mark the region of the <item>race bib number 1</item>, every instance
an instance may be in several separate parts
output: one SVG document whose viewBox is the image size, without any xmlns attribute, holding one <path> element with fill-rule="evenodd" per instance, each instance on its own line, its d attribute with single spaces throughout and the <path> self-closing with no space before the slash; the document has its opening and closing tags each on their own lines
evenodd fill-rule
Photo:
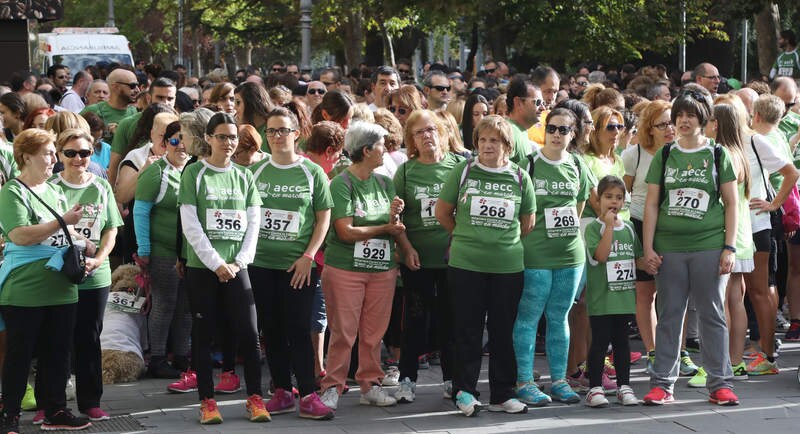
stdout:
<svg viewBox="0 0 800 434">
<path fill-rule="evenodd" d="M 207 235 L 210 240 L 228 240 L 241 241 L 246 230 L 247 223 L 245 211 L 225 209 L 208 209 L 206 212 L 206 229 Z"/>
<path fill-rule="evenodd" d="M 610 261 L 606 263 L 608 285 L 611 291 L 623 291 L 635 289 L 635 283 L 636 277 L 635 264 L 633 259 L 626 259 L 628 260 Z"/>
<path fill-rule="evenodd" d="M 511 200 L 501 198 L 474 196 L 471 198 L 470 211 L 471 223 L 474 225 L 504 229 L 510 228 L 515 214 L 515 203 Z"/>
<path fill-rule="evenodd" d="M 699 189 L 691 188 L 681 188 L 670 190 L 668 208 L 667 214 L 671 216 L 678 216 L 687 217 L 695 219 L 703 219 L 708 209 L 710 196 L 707 192 Z"/>
<path fill-rule="evenodd" d="M 388 270 L 391 258 L 391 248 L 390 241 L 385 239 L 371 239 L 354 243 L 353 260 L 354 267 L 381 270 Z"/>
<path fill-rule="evenodd" d="M 437 198 L 427 197 L 420 197 L 420 216 L 424 226 L 430 226 L 439 225 L 438 221 L 435 216 L 435 207 L 437 202 Z"/>
<path fill-rule="evenodd" d="M 569 237 L 578 235 L 580 227 L 577 209 L 574 207 L 562 207 L 558 208 L 546 208 L 544 214 L 546 231 L 548 238 Z"/>
</svg>

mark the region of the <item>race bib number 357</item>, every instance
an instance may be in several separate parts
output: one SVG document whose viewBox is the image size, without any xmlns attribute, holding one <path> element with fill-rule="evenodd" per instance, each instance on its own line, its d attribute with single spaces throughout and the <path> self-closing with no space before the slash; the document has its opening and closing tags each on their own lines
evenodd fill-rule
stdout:
<svg viewBox="0 0 800 434">
<path fill-rule="evenodd" d="M 206 212 L 206 231 L 207 235 L 210 240 L 228 240 L 241 241 L 247 228 L 246 211 L 223 209 L 208 209 Z"/>
<path fill-rule="evenodd" d="M 271 240 L 295 240 L 299 232 L 300 224 L 300 215 L 298 212 L 267 208 L 262 208 L 261 231 L 262 235 Z"/>
<path fill-rule="evenodd" d="M 504 229 L 510 228 L 515 215 L 515 204 L 512 200 L 500 198 L 476 196 L 471 197 L 470 210 L 471 223 L 474 225 Z"/>
<path fill-rule="evenodd" d="M 687 217 L 695 219 L 703 219 L 708 209 L 710 196 L 706 191 L 693 188 L 680 188 L 680 189 L 669 190 L 668 215 L 673 216 L 678 216 Z"/>
</svg>

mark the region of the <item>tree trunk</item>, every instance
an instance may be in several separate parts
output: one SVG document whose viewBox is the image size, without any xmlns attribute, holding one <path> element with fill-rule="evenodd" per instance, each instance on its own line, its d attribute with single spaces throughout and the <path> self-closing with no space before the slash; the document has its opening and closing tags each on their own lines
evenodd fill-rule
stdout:
<svg viewBox="0 0 800 434">
<path fill-rule="evenodd" d="M 192 60 L 194 64 L 193 71 L 193 75 L 197 77 L 202 77 L 204 73 L 201 60 L 201 53 L 202 47 L 200 43 L 200 30 L 196 27 L 192 29 L 193 43 L 192 42 L 193 50 Z"/>
<path fill-rule="evenodd" d="M 780 29 L 780 18 L 778 6 L 774 3 L 768 3 L 761 12 L 755 16 L 755 28 L 757 36 L 758 63 L 759 71 L 762 75 L 768 75 L 771 68 L 777 56 L 777 41 Z"/>
<path fill-rule="evenodd" d="M 466 69 L 463 73 L 465 75 L 465 79 L 468 80 L 475 76 L 477 69 L 475 63 L 475 59 L 477 52 L 479 48 L 479 37 L 478 26 L 477 22 L 473 22 L 471 33 L 470 44 L 470 52 L 467 58 Z"/>
<path fill-rule="evenodd" d="M 345 64 L 353 67 L 357 67 L 361 61 L 362 57 L 362 49 L 364 41 L 363 22 L 362 10 L 357 7 L 353 9 L 352 13 L 344 23 L 345 40 L 344 42 Z"/>
<path fill-rule="evenodd" d="M 385 48 L 385 53 L 388 57 L 387 59 L 385 55 L 384 61 L 386 64 L 393 66 L 396 64 L 395 57 L 393 42 L 392 37 L 388 32 L 383 24 L 381 24 L 381 31 L 383 36 Z"/>
</svg>

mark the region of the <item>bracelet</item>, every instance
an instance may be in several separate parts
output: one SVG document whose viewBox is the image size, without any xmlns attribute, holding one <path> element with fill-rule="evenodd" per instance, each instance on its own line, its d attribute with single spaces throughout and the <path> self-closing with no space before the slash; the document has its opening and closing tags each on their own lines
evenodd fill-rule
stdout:
<svg viewBox="0 0 800 434">
<path fill-rule="evenodd" d="M 313 256 L 307 253 L 303 253 L 303 255 L 302 256 L 307 258 L 314 262 L 315 260 Z"/>
<path fill-rule="evenodd" d="M 737 253 L 735 252 L 737 251 L 735 247 L 730 245 L 724 245 L 723 248 L 723 250 L 727 250 L 733 253 Z"/>
</svg>

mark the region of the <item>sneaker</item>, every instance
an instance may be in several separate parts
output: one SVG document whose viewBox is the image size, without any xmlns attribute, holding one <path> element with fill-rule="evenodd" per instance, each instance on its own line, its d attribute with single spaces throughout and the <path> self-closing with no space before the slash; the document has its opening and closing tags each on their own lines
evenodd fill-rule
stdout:
<svg viewBox="0 0 800 434">
<path fill-rule="evenodd" d="M 452 394 L 453 390 L 452 380 L 447 380 L 443 382 L 443 399 L 452 399 L 453 393 Z"/>
<path fill-rule="evenodd" d="M 630 363 L 633 364 L 637 363 L 638 361 L 642 359 L 643 356 L 641 352 L 630 351 Z"/>
<path fill-rule="evenodd" d="M 752 360 L 756 359 L 759 355 L 761 351 L 745 351 L 742 358 L 745 360 Z"/>
<path fill-rule="evenodd" d="M 654 373 L 653 368 L 655 360 L 655 352 L 656 351 L 652 350 L 647 352 L 646 369 L 646 374 L 651 375 Z"/>
<path fill-rule="evenodd" d="M 579 374 L 576 378 L 572 375 L 567 375 L 566 380 L 569 385 L 575 393 L 583 394 L 588 392 L 590 388 L 590 384 L 589 379 L 585 371 L 579 369 Z"/>
<path fill-rule="evenodd" d="M 33 387 L 29 384 L 27 384 L 25 393 L 21 402 L 21 409 L 24 411 L 29 411 L 36 410 L 37 404 Z"/>
<path fill-rule="evenodd" d="M 159 357 L 151 357 L 148 369 L 148 374 L 154 378 L 167 379 L 180 379 L 181 371 L 170 365 L 166 357 L 161 356 Z"/>
<path fill-rule="evenodd" d="M 425 370 L 430 369 L 431 364 L 429 362 L 427 355 L 424 354 L 418 357 L 418 369 L 421 370 Z"/>
<path fill-rule="evenodd" d="M 12 416 L 2 415 L 0 418 L 0 433 L 14 434 L 18 434 L 20 432 L 19 421 L 19 415 Z"/>
<path fill-rule="evenodd" d="M 361 394 L 359 403 L 362 405 L 372 405 L 380 407 L 397 405 L 396 399 L 390 396 L 378 385 L 373 385 L 369 391 Z"/>
<path fill-rule="evenodd" d="M 681 351 L 680 364 L 680 376 L 693 376 L 698 372 L 698 368 L 691 359 L 687 350 Z"/>
<path fill-rule="evenodd" d="M 400 372 L 398 368 L 394 366 L 390 366 L 386 371 L 384 377 L 382 381 L 382 386 L 390 387 L 399 385 L 400 376 Z"/>
<path fill-rule="evenodd" d="M 65 394 L 67 402 L 76 398 L 75 375 L 71 375 L 68 379 L 65 389 Z"/>
<path fill-rule="evenodd" d="M 44 422 L 45 418 L 45 411 L 43 410 L 37 410 L 37 411 L 32 421 L 33 425 L 40 425 Z"/>
<path fill-rule="evenodd" d="M 792 319 L 788 330 L 785 334 L 784 339 L 789 342 L 800 342 L 800 320 Z"/>
<path fill-rule="evenodd" d="M 246 401 L 246 410 L 248 414 L 248 417 L 251 422 L 267 422 L 271 421 L 271 416 L 265 405 L 261 396 L 253 393 Z M 292 407 L 294 408 L 293 396 L 292 398 Z"/>
<path fill-rule="evenodd" d="M 687 338 L 686 341 L 686 351 L 690 352 L 691 353 L 699 353 L 700 351 L 700 342 L 698 338 Z"/>
<path fill-rule="evenodd" d="M 541 374 L 538 370 L 537 372 L 534 368 L 533 373 L 533 377 L 534 381 L 539 381 L 541 377 Z"/>
<path fill-rule="evenodd" d="M 612 395 L 616 393 L 617 389 L 617 385 L 615 381 L 610 378 L 607 374 L 603 373 L 601 380 L 602 380 L 602 386 L 604 390 L 606 395 Z"/>
<path fill-rule="evenodd" d="M 565 380 L 563 379 L 554 382 L 551 386 L 551 396 L 553 400 L 565 403 L 575 403 L 580 402 L 580 397 L 576 394 Z"/>
<path fill-rule="evenodd" d="M 747 365 L 747 373 L 750 375 L 775 375 L 779 373 L 779 369 L 777 365 L 777 361 L 771 362 L 761 353 L 752 361 Z"/>
<path fill-rule="evenodd" d="M 198 390 L 198 386 L 196 372 L 191 370 L 187 370 L 186 372 L 181 373 L 181 378 L 177 381 L 172 383 L 167 386 L 167 390 L 171 392 L 178 393 L 187 393 L 194 392 Z"/>
<path fill-rule="evenodd" d="M 266 403 L 265 407 L 271 415 L 275 415 L 295 412 L 296 408 L 295 399 L 293 393 L 281 388 L 277 388 L 270 400 Z"/>
<path fill-rule="evenodd" d="M 218 408 L 215 400 L 209 398 L 201 401 L 200 408 L 200 424 L 220 424 L 223 420 Z"/>
<path fill-rule="evenodd" d="M 586 396 L 585 404 L 590 407 L 594 407 L 598 408 L 603 407 L 607 407 L 609 404 L 608 400 L 606 399 L 604 391 L 602 387 L 592 387 Z"/>
<path fill-rule="evenodd" d="M 552 398 L 540 390 L 534 382 L 530 382 L 522 386 L 516 388 L 516 395 L 520 402 L 536 407 L 542 407 L 547 405 L 552 402 Z"/>
<path fill-rule="evenodd" d="M 317 420 L 329 420 L 333 418 L 335 414 L 335 412 L 321 401 L 319 396 L 315 393 L 310 393 L 300 399 L 300 417 Z"/>
<path fill-rule="evenodd" d="M 456 406 L 465 416 L 470 417 L 477 415 L 481 408 L 481 404 L 473 395 L 468 392 L 464 391 L 459 391 L 456 396 Z"/>
<path fill-rule="evenodd" d="M 409 377 L 405 377 L 399 384 L 399 389 L 394 395 L 397 402 L 402 403 L 411 403 L 415 401 L 415 396 L 416 382 L 411 381 Z"/>
<path fill-rule="evenodd" d="M 706 387 L 707 379 L 707 374 L 703 367 L 699 367 L 696 374 L 688 381 L 688 386 L 694 388 L 702 388 Z"/>
<path fill-rule="evenodd" d="M 438 352 L 433 352 L 428 354 L 427 358 L 430 365 L 433 366 L 440 366 L 441 364 L 441 353 L 437 351 Z"/>
<path fill-rule="evenodd" d="M 724 387 L 712 392 L 709 396 L 709 402 L 723 406 L 732 406 L 739 405 L 739 401 L 737 396 L 733 392 L 730 388 Z"/>
<path fill-rule="evenodd" d="M 668 392 L 664 389 L 660 387 L 656 386 L 651 389 L 644 397 L 643 400 L 645 405 L 663 405 L 674 401 L 674 395 Z"/>
<path fill-rule="evenodd" d="M 604 372 L 608 377 L 612 378 L 616 378 L 616 371 L 615 367 L 611 361 L 609 357 L 605 357 L 604 362 Z"/>
<path fill-rule="evenodd" d="M 93 407 L 81 412 L 87 416 L 89 420 L 93 422 L 109 420 L 110 416 L 104 411 L 98 407 Z"/>
<path fill-rule="evenodd" d="M 398 367 L 399 365 L 399 360 L 391 358 L 387 358 L 386 360 L 385 358 L 384 364 L 387 368 L 388 369 L 390 367 Z"/>
<path fill-rule="evenodd" d="M 491 404 L 488 409 L 491 412 L 504 412 L 510 414 L 518 414 L 527 413 L 527 406 L 515 398 L 511 398 L 502 403 L 498 404 Z"/>
<path fill-rule="evenodd" d="M 791 326 L 791 322 L 787 320 L 782 311 L 778 310 L 776 314 L 776 326 L 775 331 L 781 331 L 785 332 L 785 331 L 789 330 L 790 326 Z"/>
<path fill-rule="evenodd" d="M 744 361 L 743 361 L 738 364 L 732 367 L 733 373 L 733 380 L 746 380 L 750 377 L 748 377 L 747 367 Z"/>
<path fill-rule="evenodd" d="M 616 394 L 618 402 L 624 406 L 630 406 L 639 405 L 639 400 L 635 395 L 632 389 L 629 385 L 624 385 L 619 387 Z"/>
<path fill-rule="evenodd" d="M 57 412 L 50 417 L 46 417 L 44 421 L 41 425 L 41 429 L 46 431 L 65 430 L 81 430 L 87 428 L 93 424 L 85 417 L 74 416 L 69 409 L 64 409 Z"/>
<path fill-rule="evenodd" d="M 238 375 L 231 371 L 224 371 L 219 376 L 220 380 L 214 388 L 215 393 L 231 394 L 238 392 L 242 389 L 239 377 Z"/>
<path fill-rule="evenodd" d="M 321 403 L 332 410 L 336 410 L 338 406 L 339 395 L 336 387 L 330 387 L 324 391 L 320 397 Z"/>
</svg>

